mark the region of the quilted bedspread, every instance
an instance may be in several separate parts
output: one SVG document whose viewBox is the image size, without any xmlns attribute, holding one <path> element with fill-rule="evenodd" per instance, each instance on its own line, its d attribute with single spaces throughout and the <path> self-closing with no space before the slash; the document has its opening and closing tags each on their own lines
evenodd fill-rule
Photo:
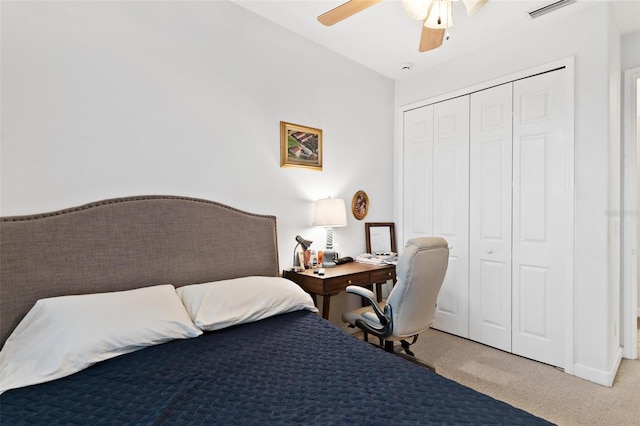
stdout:
<svg viewBox="0 0 640 426">
<path fill-rule="evenodd" d="M 6 392 L 0 396 L 0 425 L 38 424 L 186 424 L 251 425 L 293 424 L 316 425 L 332 424 L 363 425 L 493 424 L 516 425 L 550 424 L 544 420 L 440 376 L 425 368 L 353 338 L 315 314 L 304 310 L 234 327 L 187 340 L 176 341 L 148 348 L 100 363 L 74 375 L 51 382 Z"/>
</svg>

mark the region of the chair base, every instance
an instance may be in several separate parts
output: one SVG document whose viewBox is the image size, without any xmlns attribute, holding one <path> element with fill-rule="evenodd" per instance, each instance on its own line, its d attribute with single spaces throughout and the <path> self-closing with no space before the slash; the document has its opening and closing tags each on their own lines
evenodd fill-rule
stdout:
<svg viewBox="0 0 640 426">
<path fill-rule="evenodd" d="M 409 356 L 414 356 L 414 353 L 409 349 L 411 345 L 415 343 L 417 339 L 418 335 L 414 335 L 411 343 L 405 340 L 400 340 L 402 350 Z M 394 352 L 394 341 L 389 340 L 385 340 L 379 337 L 379 346 L 384 348 L 388 352 Z M 363 330 L 364 340 L 366 342 L 368 342 L 368 333 Z"/>
<path fill-rule="evenodd" d="M 384 341 L 384 343 L 377 344 L 366 341 L 371 344 L 371 345 L 384 350 L 395 355 L 405 359 L 409 361 L 422 367 L 426 368 L 435 373 L 436 373 L 435 367 L 415 357 L 413 353 L 409 354 L 403 353 L 404 349 L 401 348 L 398 352 L 395 349 L 393 341 Z"/>
<path fill-rule="evenodd" d="M 414 344 L 417 339 L 417 334 L 413 339 L 411 343 L 405 340 L 400 340 L 401 345 L 399 351 L 395 351 L 394 341 L 390 340 L 384 340 L 380 338 L 378 344 L 371 343 L 368 339 L 368 333 L 363 331 L 363 340 L 375 346 L 383 349 L 387 352 L 392 353 L 403 358 L 428 369 L 435 373 L 436 371 L 434 366 L 427 364 L 419 359 L 415 358 L 415 354 L 409 349 L 410 345 Z"/>
</svg>

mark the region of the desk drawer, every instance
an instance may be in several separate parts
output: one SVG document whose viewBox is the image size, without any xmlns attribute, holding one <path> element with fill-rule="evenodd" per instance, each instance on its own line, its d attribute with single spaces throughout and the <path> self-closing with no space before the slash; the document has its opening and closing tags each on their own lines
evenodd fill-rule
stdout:
<svg viewBox="0 0 640 426">
<path fill-rule="evenodd" d="M 378 283 L 385 282 L 388 280 L 395 280 L 395 270 L 393 269 L 384 269 L 386 270 L 372 271 L 370 275 L 371 277 L 371 283 Z"/>
<path fill-rule="evenodd" d="M 368 274 L 353 274 L 355 275 L 350 275 L 332 278 L 325 280 L 325 288 L 328 293 L 338 291 L 343 291 L 349 285 L 357 285 L 362 286 L 370 284 Z"/>
</svg>

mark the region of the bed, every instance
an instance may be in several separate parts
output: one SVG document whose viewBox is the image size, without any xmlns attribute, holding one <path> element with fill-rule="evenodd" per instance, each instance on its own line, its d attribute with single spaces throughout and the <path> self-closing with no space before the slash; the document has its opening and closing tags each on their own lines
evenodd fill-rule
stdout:
<svg viewBox="0 0 640 426">
<path fill-rule="evenodd" d="M 141 196 L 106 200 L 51 213 L 3 218 L 0 223 L 0 311 L 1 367 L 0 424 L 372 424 L 549 424 L 544 420 L 440 376 L 426 368 L 354 338 L 319 316 L 309 296 L 293 283 L 279 276 L 276 217 L 252 214 L 211 201 L 176 196 Z M 98 348 L 87 349 L 88 342 L 98 342 Z M 45 367 L 49 369 L 34 379 L 35 372 Z"/>
</svg>

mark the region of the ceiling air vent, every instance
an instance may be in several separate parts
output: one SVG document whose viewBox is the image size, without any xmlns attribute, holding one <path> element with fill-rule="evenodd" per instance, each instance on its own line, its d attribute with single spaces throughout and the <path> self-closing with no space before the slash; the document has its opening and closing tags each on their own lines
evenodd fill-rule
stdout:
<svg viewBox="0 0 640 426">
<path fill-rule="evenodd" d="M 529 12 L 530 17 L 533 19 L 543 15 L 549 13 L 576 2 L 576 0 L 560 0 L 537 9 Z"/>
</svg>

